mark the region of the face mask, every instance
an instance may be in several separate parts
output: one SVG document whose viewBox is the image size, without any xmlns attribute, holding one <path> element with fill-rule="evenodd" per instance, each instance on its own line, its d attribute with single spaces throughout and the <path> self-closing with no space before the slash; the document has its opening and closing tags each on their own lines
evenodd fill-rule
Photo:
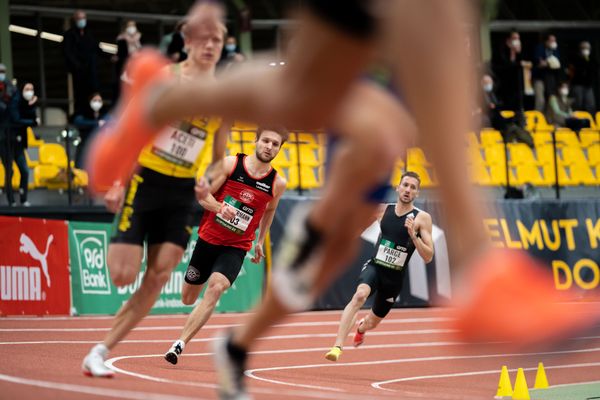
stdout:
<svg viewBox="0 0 600 400">
<path fill-rule="evenodd" d="M 23 96 L 24 100 L 29 101 L 33 98 L 34 94 L 34 91 L 32 90 L 25 90 L 27 91 L 23 91 Z"/>
<path fill-rule="evenodd" d="M 489 84 L 484 84 L 483 86 L 483 90 L 488 93 L 491 92 L 492 92 L 493 88 L 493 84 L 491 83 L 487 83 Z"/>
<path fill-rule="evenodd" d="M 80 19 L 76 21 L 76 25 L 79 29 L 83 29 L 85 28 L 87 23 L 86 19 Z"/>
<path fill-rule="evenodd" d="M 5 80 L 6 79 L 6 75 L 3 71 L 1 74 L 0 72 L 0 82 Z"/>
<path fill-rule="evenodd" d="M 95 100 L 90 102 L 90 107 L 91 107 L 93 111 L 97 112 L 98 111 L 102 108 L 103 104 L 102 101 L 99 101 Z"/>
<path fill-rule="evenodd" d="M 134 26 L 130 26 L 126 28 L 126 33 L 130 35 L 134 35 L 137 31 L 137 28 Z"/>
<path fill-rule="evenodd" d="M 587 58 L 588 56 L 589 58 L 591 50 L 586 48 L 584 49 L 582 49 L 581 52 L 582 55 Z"/>
<path fill-rule="evenodd" d="M 519 39 L 515 39 L 511 41 L 512 46 L 517 49 L 520 49 L 521 47 L 521 41 Z"/>
<path fill-rule="evenodd" d="M 236 48 L 236 45 L 234 44 L 227 44 L 226 43 L 225 48 L 228 52 L 234 52 Z"/>
<path fill-rule="evenodd" d="M 567 88 L 561 88 L 559 91 L 561 95 L 561 96 L 566 97 L 567 97 L 569 93 L 569 89 Z"/>
<path fill-rule="evenodd" d="M 549 42 L 548 48 L 552 50 L 558 49 L 557 48 L 557 43 L 555 42 L 551 42 L 550 44 Z"/>
</svg>

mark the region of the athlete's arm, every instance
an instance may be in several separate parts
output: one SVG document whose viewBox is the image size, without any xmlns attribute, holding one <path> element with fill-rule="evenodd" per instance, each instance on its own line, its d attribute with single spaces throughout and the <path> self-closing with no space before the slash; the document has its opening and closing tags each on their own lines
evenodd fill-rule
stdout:
<svg viewBox="0 0 600 400">
<path fill-rule="evenodd" d="M 230 131 L 233 124 L 230 120 L 223 120 L 217 131 L 215 133 L 212 151 L 212 162 L 214 163 L 220 160 L 224 159 L 227 143 L 228 136 Z"/>
<path fill-rule="evenodd" d="M 269 203 L 263 215 L 259 224 L 259 233 L 257 243 L 255 246 L 254 257 L 250 260 L 255 263 L 258 263 L 264 255 L 263 246 L 266 235 L 269 230 L 273 220 L 279 201 L 287 186 L 287 181 L 278 175 L 277 178 L 274 189 L 274 198 Z"/>
<path fill-rule="evenodd" d="M 432 218 L 427 212 L 420 211 L 414 219 L 407 218 L 407 226 L 409 234 L 419 254 L 427 264 L 433 259 L 434 250 L 432 236 Z M 412 223 L 408 221 L 412 219 Z"/>
<path fill-rule="evenodd" d="M 235 164 L 236 158 L 235 156 L 230 156 L 223 159 L 223 168 L 219 168 L 219 173 L 214 175 L 212 180 L 210 183 L 210 193 L 206 194 L 205 197 L 198 196 L 198 190 L 199 183 L 197 183 L 196 188 L 197 199 L 204 209 L 217 213 L 222 212 L 225 218 L 229 219 L 235 216 L 235 211 L 230 209 L 229 207 L 224 207 L 224 203 L 217 201 L 213 195 L 225 182 Z"/>
</svg>

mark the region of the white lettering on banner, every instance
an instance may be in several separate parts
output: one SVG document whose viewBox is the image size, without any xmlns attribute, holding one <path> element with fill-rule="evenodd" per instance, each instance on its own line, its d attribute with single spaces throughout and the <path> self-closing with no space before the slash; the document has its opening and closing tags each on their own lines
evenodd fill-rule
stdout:
<svg viewBox="0 0 600 400">
<path fill-rule="evenodd" d="M 74 230 L 73 234 L 75 238 L 80 275 L 82 293 L 86 294 L 111 295 L 111 287 L 109 283 L 109 273 L 106 261 L 107 235 L 106 231 L 86 230 Z"/>
<path fill-rule="evenodd" d="M 23 266 L 0 266 L 0 299 L 4 301 L 42 301 L 41 276 L 40 269 L 35 267 Z"/>
<path fill-rule="evenodd" d="M 180 271 L 173 271 L 170 276 L 169 280 L 161 290 L 161 294 L 181 294 L 181 290 L 184 279 L 184 272 Z M 140 286 L 144 275 L 146 271 L 141 271 L 143 272 L 138 273 L 138 277 L 136 278 L 135 282 L 129 285 L 117 288 L 117 293 L 120 295 L 132 294 L 136 292 Z"/>
</svg>

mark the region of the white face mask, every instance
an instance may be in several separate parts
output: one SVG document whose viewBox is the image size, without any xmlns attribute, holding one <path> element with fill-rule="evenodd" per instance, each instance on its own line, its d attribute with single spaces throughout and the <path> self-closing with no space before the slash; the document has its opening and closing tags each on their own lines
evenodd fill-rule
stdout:
<svg viewBox="0 0 600 400">
<path fill-rule="evenodd" d="M 567 88 L 561 88 L 559 91 L 559 92 L 563 97 L 567 97 L 569 93 L 569 89 Z"/>
<path fill-rule="evenodd" d="M 126 28 L 126 33 L 130 35 L 135 35 L 133 34 L 137 33 L 137 28 L 134 26 L 130 26 Z"/>
<path fill-rule="evenodd" d="M 4 81 L 6 79 L 6 75 L 3 71 L 1 74 L 0 72 L 0 82 Z"/>
<path fill-rule="evenodd" d="M 493 84 L 491 83 L 485 83 L 487 84 L 483 84 L 483 90 L 488 93 L 492 92 L 493 88 Z"/>
<path fill-rule="evenodd" d="M 520 49 L 521 47 L 521 41 L 519 39 L 515 39 L 511 41 L 512 46 L 516 49 Z"/>
<path fill-rule="evenodd" d="M 90 102 L 90 107 L 91 107 L 93 111 L 97 112 L 98 111 L 102 108 L 103 105 L 102 101 L 94 100 Z"/>
<path fill-rule="evenodd" d="M 553 50 L 557 49 L 557 43 L 555 42 L 550 42 L 548 46 L 549 49 Z"/>
<path fill-rule="evenodd" d="M 586 57 L 586 58 L 590 56 L 590 54 L 591 50 L 587 48 L 585 48 L 581 50 L 581 54 L 585 57 Z"/>
<path fill-rule="evenodd" d="M 34 91 L 32 90 L 26 90 L 24 91 L 23 92 L 23 96 L 24 100 L 29 101 L 33 98 L 34 94 Z"/>
</svg>

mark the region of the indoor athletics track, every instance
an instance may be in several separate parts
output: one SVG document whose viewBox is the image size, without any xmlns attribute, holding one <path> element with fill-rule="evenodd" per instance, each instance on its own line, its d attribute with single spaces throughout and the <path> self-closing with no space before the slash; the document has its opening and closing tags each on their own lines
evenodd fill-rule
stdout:
<svg viewBox="0 0 600 400">
<path fill-rule="evenodd" d="M 247 380 L 250 392 L 257 399 L 461 399 L 492 399 L 496 393 L 502 364 L 508 366 L 513 385 L 517 368 L 524 368 L 529 388 L 533 387 L 538 362 L 543 362 L 551 389 L 531 391 L 531 399 L 585 399 L 600 398 L 600 336 L 579 336 L 561 349 L 513 352 L 500 351 L 493 345 L 465 345 L 458 342 L 452 328 L 450 310 L 438 308 L 422 309 L 394 309 L 376 330 L 368 332 L 363 346 L 354 350 L 349 337 L 340 361 L 335 364 L 324 359 L 324 354 L 334 342 L 340 311 L 311 312 L 294 315 L 272 329 L 258 342 L 250 360 Z M 100 341 L 111 325 L 111 317 L 0 317 L 0 399 L 28 400 L 33 399 L 215 399 L 215 374 L 212 367 L 211 343 L 215 334 L 225 328 L 241 323 L 245 319 L 243 314 L 220 314 L 213 316 L 186 349 L 177 366 L 167 363 L 162 356 L 173 340 L 177 339 L 186 316 L 149 316 L 112 352 L 108 361 L 118 374 L 112 379 L 94 379 L 83 376 L 80 369 L 81 360 L 92 345 Z M 597 303 L 586 307 L 599 307 Z"/>
</svg>

